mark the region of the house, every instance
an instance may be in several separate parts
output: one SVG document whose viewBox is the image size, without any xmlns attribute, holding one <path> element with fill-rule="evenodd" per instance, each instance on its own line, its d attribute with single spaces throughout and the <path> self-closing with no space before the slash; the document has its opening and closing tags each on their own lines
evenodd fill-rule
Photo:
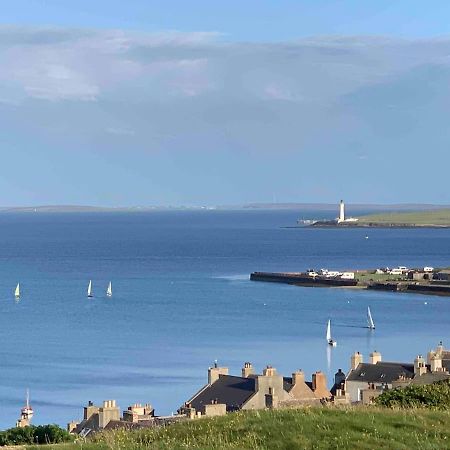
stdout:
<svg viewBox="0 0 450 450">
<path fill-rule="evenodd" d="M 351 356 L 351 368 L 345 379 L 345 390 L 349 397 L 351 402 L 359 402 L 363 400 L 362 395 L 362 391 L 370 386 L 373 390 L 377 387 L 392 387 L 392 382 L 402 376 L 411 378 L 414 374 L 414 365 L 394 362 L 383 362 L 380 352 L 376 352 L 371 353 L 369 363 L 364 363 L 362 354 L 357 352 Z"/>
<path fill-rule="evenodd" d="M 345 378 L 345 382 L 341 384 L 341 391 L 348 395 L 350 402 L 360 402 L 366 404 L 371 403 L 373 399 L 379 395 L 385 390 L 399 387 L 403 387 L 413 384 L 429 384 L 446 379 L 450 379 L 450 351 L 445 350 L 441 341 L 435 351 L 431 350 L 427 356 L 427 362 L 420 354 L 414 359 L 414 363 L 388 362 L 383 361 L 380 353 L 375 351 L 371 353 L 369 363 L 364 363 L 362 354 L 357 352 L 351 356 L 350 370 Z"/>
<path fill-rule="evenodd" d="M 90 400 L 84 410 L 83 420 L 80 423 L 74 422 L 69 423 L 67 428 L 69 432 L 85 437 L 89 435 L 90 433 L 102 430 L 107 426 L 110 421 L 116 421 L 120 420 L 120 410 L 115 400 L 105 400 L 102 406 L 95 406 Z"/>
<path fill-rule="evenodd" d="M 202 388 L 181 407 L 179 412 L 191 418 L 205 416 L 223 415 L 229 412 L 242 410 L 290 407 L 295 407 L 308 404 L 316 404 L 331 399 L 331 394 L 327 387 L 326 378 L 322 372 L 317 372 L 313 374 L 311 382 L 306 382 L 304 373 L 300 370 L 293 373 L 291 377 L 282 377 L 275 368 L 268 366 L 264 369 L 262 374 L 255 374 L 251 363 L 247 362 L 243 366 L 241 376 L 229 375 L 228 368 L 215 366 L 208 368 L 208 383 Z"/>
<path fill-rule="evenodd" d="M 433 278 L 434 280 L 443 281 L 450 281 L 450 270 L 442 270 L 436 273 L 435 273 Z"/>
<path fill-rule="evenodd" d="M 412 270 L 408 272 L 407 276 L 408 280 L 419 281 L 429 281 L 433 279 L 433 274 L 429 272 L 423 271 Z"/>
<path fill-rule="evenodd" d="M 103 406 L 96 406 L 90 401 L 84 409 L 83 421 L 79 422 L 72 421 L 68 424 L 67 429 L 70 433 L 76 434 L 82 437 L 86 437 L 99 431 L 118 429 L 120 428 L 133 429 L 166 425 L 173 422 L 185 419 L 185 417 L 177 416 L 155 416 L 153 407 L 148 403 L 144 405 L 138 404 L 134 404 L 130 406 L 124 411 L 122 418 L 120 415 L 120 409 L 116 404 L 116 400 L 108 400 L 103 402 Z"/>
<path fill-rule="evenodd" d="M 122 420 L 126 422 L 136 423 L 151 420 L 155 417 L 154 412 L 154 408 L 150 404 L 146 404 L 143 406 L 140 404 L 135 404 L 128 407 L 123 413 Z"/>
</svg>

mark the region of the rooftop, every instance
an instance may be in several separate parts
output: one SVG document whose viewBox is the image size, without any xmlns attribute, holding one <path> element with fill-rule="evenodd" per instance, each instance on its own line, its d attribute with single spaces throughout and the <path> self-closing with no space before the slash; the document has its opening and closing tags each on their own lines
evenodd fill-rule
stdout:
<svg viewBox="0 0 450 450">
<path fill-rule="evenodd" d="M 391 383 L 396 380 L 401 376 L 408 378 L 412 378 L 414 375 L 414 364 L 409 364 L 393 362 L 386 362 L 380 361 L 375 364 L 365 363 L 360 363 L 357 368 L 350 373 L 346 381 L 358 381 L 372 383 Z"/>
<path fill-rule="evenodd" d="M 255 393 L 256 380 L 252 377 L 246 378 L 228 375 L 219 375 L 219 379 L 212 384 L 207 386 L 189 401 L 190 405 L 198 411 L 202 409 L 206 405 L 211 404 L 215 402 L 222 403 L 227 405 L 227 411 L 232 411 L 240 409 L 245 402 Z"/>
</svg>

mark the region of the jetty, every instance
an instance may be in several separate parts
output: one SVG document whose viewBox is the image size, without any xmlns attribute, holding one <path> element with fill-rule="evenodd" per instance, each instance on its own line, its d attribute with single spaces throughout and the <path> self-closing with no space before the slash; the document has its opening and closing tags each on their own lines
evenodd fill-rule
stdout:
<svg viewBox="0 0 450 450">
<path fill-rule="evenodd" d="M 354 279 L 329 278 L 318 276 L 314 277 L 310 276 L 306 273 L 282 273 L 260 272 L 253 272 L 250 276 L 251 281 L 258 281 L 273 282 L 289 284 L 312 287 L 355 287 L 358 285 L 358 281 Z"/>
<path fill-rule="evenodd" d="M 359 270 L 342 272 L 323 269 L 316 271 L 312 269 L 305 272 L 254 272 L 250 274 L 250 280 L 255 281 L 281 283 L 307 287 L 356 288 L 420 294 L 450 296 L 450 269 L 436 269 L 429 267 L 409 269 L 404 266 L 395 268 L 373 269 Z"/>
</svg>

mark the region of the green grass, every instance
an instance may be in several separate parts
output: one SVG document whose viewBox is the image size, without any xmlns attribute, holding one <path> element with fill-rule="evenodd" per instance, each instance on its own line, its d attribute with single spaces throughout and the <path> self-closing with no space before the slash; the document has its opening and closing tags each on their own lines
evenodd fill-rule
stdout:
<svg viewBox="0 0 450 450">
<path fill-rule="evenodd" d="M 51 445 L 46 448 L 57 450 L 119 450 L 158 449 L 162 450 L 189 449 L 272 449 L 355 449 L 443 449 L 450 448 L 450 412 L 420 409 L 398 410 L 370 407 L 366 408 L 314 408 L 310 409 L 240 412 L 221 417 L 208 419 L 198 419 L 162 428 L 137 432 L 120 431 L 107 433 L 99 437 L 99 442 L 79 444 Z"/>
<path fill-rule="evenodd" d="M 381 274 L 371 273 L 360 272 L 355 274 L 356 279 L 360 282 L 362 282 L 366 283 L 370 281 L 381 282 L 398 281 L 399 279 L 403 280 L 407 280 L 407 277 L 403 275 L 393 275 L 386 273 Z"/>
<path fill-rule="evenodd" d="M 443 209 L 439 210 L 406 212 L 387 212 L 359 217 L 358 224 L 370 223 L 387 224 L 425 225 L 450 226 L 450 209 Z"/>
</svg>

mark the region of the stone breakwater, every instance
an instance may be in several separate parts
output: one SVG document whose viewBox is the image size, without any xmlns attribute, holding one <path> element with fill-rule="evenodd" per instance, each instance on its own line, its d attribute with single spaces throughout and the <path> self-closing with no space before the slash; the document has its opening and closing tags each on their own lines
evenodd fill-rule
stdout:
<svg viewBox="0 0 450 450">
<path fill-rule="evenodd" d="M 440 284 L 433 282 L 401 281 L 378 282 L 374 281 L 359 281 L 358 279 L 350 280 L 337 278 L 317 277 L 313 277 L 309 276 L 305 273 L 295 272 L 278 273 L 274 272 L 254 272 L 250 274 L 250 280 L 254 281 L 271 282 L 281 283 L 307 287 L 338 287 L 383 290 L 398 292 L 433 295 L 439 295 L 450 296 L 450 284 Z"/>
</svg>

